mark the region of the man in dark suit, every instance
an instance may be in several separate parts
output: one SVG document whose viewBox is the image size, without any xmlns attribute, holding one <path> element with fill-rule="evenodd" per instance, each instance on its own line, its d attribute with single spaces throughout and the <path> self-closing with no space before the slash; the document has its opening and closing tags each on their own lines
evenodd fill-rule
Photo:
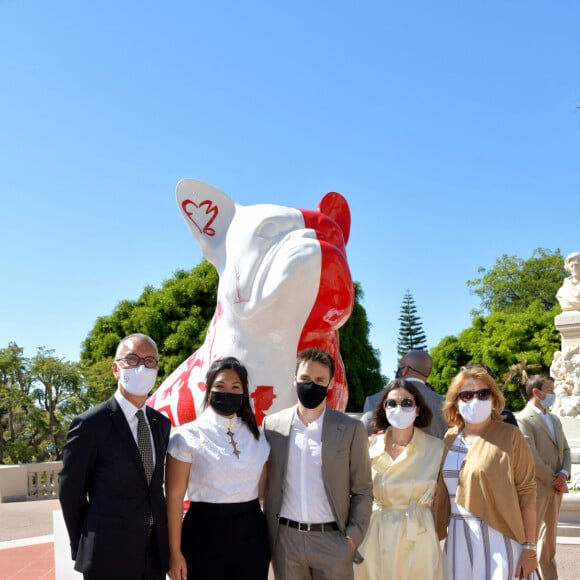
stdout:
<svg viewBox="0 0 580 580">
<path fill-rule="evenodd" d="M 526 384 L 527 405 L 516 417 L 521 431 L 532 450 L 536 467 L 536 484 L 537 488 L 536 519 L 538 546 L 538 571 L 543 580 L 557 580 L 558 576 L 555 558 L 557 528 L 562 497 L 568 490 L 566 482 L 571 472 L 571 452 L 559 418 L 546 410 L 553 405 L 555 399 L 553 378 L 536 374 L 529 378 Z"/>
<path fill-rule="evenodd" d="M 297 406 L 266 417 L 263 423 L 264 432 L 272 448 L 267 466 L 268 476 L 264 504 L 272 551 L 272 561 L 276 580 L 319 579 L 347 580 L 353 578 L 353 562 L 360 557 L 357 550 L 367 530 L 372 508 L 372 486 L 367 436 L 362 423 L 326 406 L 327 391 L 332 388 L 334 361 L 327 352 L 312 348 L 299 352 L 295 378 L 298 400 Z"/>
<path fill-rule="evenodd" d="M 60 479 L 59 498 L 69 536 L 74 567 L 88 580 L 164 580 L 168 566 L 168 546 L 166 508 L 163 486 L 164 463 L 171 423 L 165 416 L 145 405 L 149 393 L 154 385 L 158 367 L 158 352 L 155 342 L 145 334 L 132 334 L 120 341 L 112 367 L 119 386 L 114 396 L 73 419 L 67 436 Z"/>
</svg>

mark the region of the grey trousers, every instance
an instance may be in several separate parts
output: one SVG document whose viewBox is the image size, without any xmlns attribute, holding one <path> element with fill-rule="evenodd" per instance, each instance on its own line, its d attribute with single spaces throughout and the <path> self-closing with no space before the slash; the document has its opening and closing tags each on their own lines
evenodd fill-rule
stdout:
<svg viewBox="0 0 580 580">
<path fill-rule="evenodd" d="M 320 532 L 302 532 L 296 529 L 279 525 L 277 539 L 272 558 L 272 564 L 276 580 L 353 580 L 353 551 L 350 543 L 340 531 Z"/>
</svg>

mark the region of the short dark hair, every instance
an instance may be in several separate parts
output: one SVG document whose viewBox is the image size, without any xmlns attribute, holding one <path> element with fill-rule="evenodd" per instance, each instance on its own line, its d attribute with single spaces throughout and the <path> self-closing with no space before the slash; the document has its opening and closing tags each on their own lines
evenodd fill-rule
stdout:
<svg viewBox="0 0 580 580">
<path fill-rule="evenodd" d="M 206 390 L 202 409 L 206 409 L 209 404 L 211 390 L 216 377 L 222 370 L 233 370 L 238 376 L 243 388 L 243 394 L 241 407 L 236 413 L 246 424 L 254 436 L 258 441 L 260 434 L 250 400 L 248 375 L 246 367 L 240 363 L 240 361 L 234 357 L 225 357 L 215 361 L 210 367 L 205 377 Z"/>
<path fill-rule="evenodd" d="M 539 390 L 543 390 L 542 388 L 545 382 L 549 380 L 553 382 L 554 380 L 553 378 L 548 376 L 542 375 L 531 375 L 526 382 L 526 396 L 528 401 L 534 396 L 533 391 L 534 387 Z"/>
<path fill-rule="evenodd" d="M 325 351 L 319 348 L 312 347 L 304 350 L 298 353 L 295 371 L 296 374 L 301 363 L 306 362 L 316 362 L 329 368 L 331 381 L 335 373 L 335 362 L 331 355 Z"/>
<path fill-rule="evenodd" d="M 394 379 L 388 385 L 377 407 L 376 407 L 370 424 L 372 433 L 385 430 L 390 424 L 387 418 L 384 406 L 385 402 L 388 398 L 390 393 L 395 390 L 404 389 L 412 395 L 416 406 L 419 410 L 419 413 L 415 419 L 414 425 L 419 428 L 423 428 L 429 426 L 432 420 L 433 414 L 416 385 L 412 382 L 404 379 Z"/>
</svg>

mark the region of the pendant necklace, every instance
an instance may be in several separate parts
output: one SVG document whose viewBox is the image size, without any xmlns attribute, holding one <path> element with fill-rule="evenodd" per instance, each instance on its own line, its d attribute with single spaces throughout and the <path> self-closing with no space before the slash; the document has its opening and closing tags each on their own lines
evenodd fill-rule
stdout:
<svg viewBox="0 0 580 580">
<path fill-rule="evenodd" d="M 233 451 L 233 454 L 239 459 L 240 452 L 237 446 L 237 443 L 234 438 L 235 433 L 231 430 L 234 424 L 234 419 L 230 419 L 230 423 L 226 434 L 229 436 Z"/>
</svg>

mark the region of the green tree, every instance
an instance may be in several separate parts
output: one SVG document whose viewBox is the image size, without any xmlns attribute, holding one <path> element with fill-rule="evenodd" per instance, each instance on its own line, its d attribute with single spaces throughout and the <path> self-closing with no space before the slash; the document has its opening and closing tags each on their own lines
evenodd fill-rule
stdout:
<svg viewBox="0 0 580 580">
<path fill-rule="evenodd" d="M 361 303 L 365 297 L 359 282 L 354 282 L 355 302 L 352 314 L 349 319 L 339 331 L 340 347 L 341 355 L 345 366 L 349 392 L 347 411 L 358 412 L 362 409 L 365 397 L 383 389 L 385 383 L 385 379 L 380 372 L 379 352 L 370 345 L 369 337 L 370 325 L 364 308 Z"/>
<path fill-rule="evenodd" d="M 23 356 L 23 349 L 11 342 L 8 347 L 0 350 L 0 463 L 25 463 L 60 459 L 68 421 L 64 417 L 72 400 L 79 399 L 82 384 L 81 375 L 75 363 L 65 361 L 54 356 L 54 352 L 41 347 L 35 356 L 30 359 Z"/>
<path fill-rule="evenodd" d="M 427 350 L 426 336 L 419 316 L 417 316 L 417 311 L 413 297 L 408 289 L 404 296 L 399 319 L 400 325 L 397 347 L 397 352 L 400 358 L 411 350 Z"/>
<path fill-rule="evenodd" d="M 533 251 L 530 260 L 522 260 L 514 256 L 502 256 L 490 271 L 479 269 L 483 276 L 467 284 L 477 289 L 473 292 L 481 298 L 481 305 L 472 321 L 472 326 L 458 335 L 444 338 L 431 352 L 434 364 L 429 380 L 439 392 L 445 393 L 451 380 L 464 364 L 479 362 L 484 363 L 494 371 L 499 382 L 504 384 L 504 392 L 507 404 L 515 410 L 521 409 L 525 403 L 525 396 L 522 392 L 522 384 L 528 371 L 548 373 L 555 351 L 560 350 L 560 336 L 554 325 L 554 318 L 560 311 L 555 295 L 564 277 L 563 259 L 560 253 L 539 248 Z"/>
<path fill-rule="evenodd" d="M 82 376 L 76 364 L 54 356 L 54 351 L 41 347 L 30 362 L 30 374 L 35 386 L 32 393 L 39 408 L 44 411 L 44 431 L 41 435 L 41 443 L 40 454 L 53 458 L 61 458 L 68 423 L 63 419 L 69 415 L 68 411 L 71 407 L 76 410 L 76 402 L 81 394 Z"/>
<path fill-rule="evenodd" d="M 148 286 L 136 301 L 125 300 L 119 303 L 111 315 L 99 317 L 83 344 L 81 355 L 81 365 L 86 381 L 90 402 L 108 397 L 115 387 L 115 382 L 110 371 L 117 345 L 124 336 L 136 332 L 142 332 L 152 337 L 158 345 L 160 360 L 158 384 L 184 360 L 202 345 L 207 329 L 215 308 L 217 294 L 218 276 L 214 267 L 206 260 L 190 271 L 178 271 L 158 289 Z"/>
<path fill-rule="evenodd" d="M 0 349 L 0 464 L 4 463 L 6 459 L 12 463 L 18 462 L 18 457 L 14 457 L 14 447 L 22 438 L 22 434 L 25 430 L 28 410 L 32 405 L 32 398 L 30 394 L 32 382 L 28 371 L 29 361 L 23 356 L 23 349 L 14 343 L 9 343 L 8 347 Z"/>
<path fill-rule="evenodd" d="M 525 260 L 513 255 L 503 254 L 489 271 L 482 267 L 478 269 L 479 278 L 467 281 L 468 287 L 472 288 L 472 293 L 478 296 L 481 301 L 480 307 L 472 312 L 475 315 L 496 312 L 517 312 L 525 310 L 534 302 L 539 302 L 544 310 L 549 311 L 557 304 L 556 293 L 567 273 L 564 268 L 564 258 L 558 248 L 555 252 L 542 248 L 536 248 L 529 259 Z"/>
</svg>

